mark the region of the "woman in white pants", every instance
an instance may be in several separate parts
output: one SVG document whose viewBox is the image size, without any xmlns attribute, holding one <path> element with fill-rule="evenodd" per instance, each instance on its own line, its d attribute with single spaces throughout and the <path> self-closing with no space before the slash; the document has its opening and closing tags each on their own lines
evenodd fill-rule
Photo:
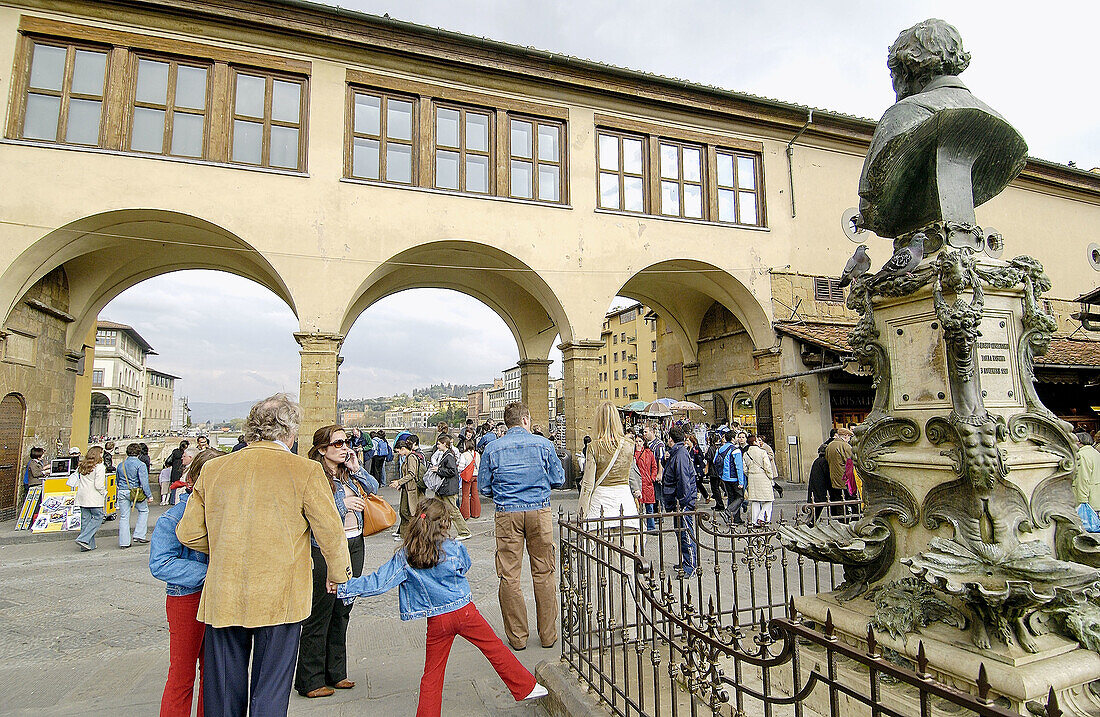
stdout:
<svg viewBox="0 0 1100 717">
<path fill-rule="evenodd" d="M 606 518 L 635 518 L 639 515 L 637 501 L 641 495 L 641 484 L 631 485 L 631 465 L 633 458 L 633 440 L 625 435 L 617 410 L 612 403 L 605 401 L 597 408 L 596 435 L 590 446 L 583 476 L 581 495 L 581 509 L 585 519 L 600 518 L 601 514 Z M 639 529 L 638 521 L 630 521 L 624 528 Z M 605 523 L 601 528 L 621 527 L 612 523 Z"/>
<path fill-rule="evenodd" d="M 743 466 L 746 474 L 747 484 L 746 498 L 750 503 L 750 524 L 770 522 L 774 497 L 773 481 L 774 467 L 767 452 L 758 445 L 757 436 L 750 434 L 747 438 L 747 444 L 743 452 Z"/>
</svg>

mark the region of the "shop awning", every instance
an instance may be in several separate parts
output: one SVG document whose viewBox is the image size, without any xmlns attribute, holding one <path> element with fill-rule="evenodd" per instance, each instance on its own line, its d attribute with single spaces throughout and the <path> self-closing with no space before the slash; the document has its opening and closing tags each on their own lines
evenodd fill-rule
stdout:
<svg viewBox="0 0 1100 717">
<path fill-rule="evenodd" d="M 1036 368 L 1100 370 L 1100 341 L 1094 340 L 1079 335 L 1072 337 L 1055 337 L 1051 342 L 1047 353 L 1035 359 Z M 790 336 L 804 342 L 841 354 L 852 354 L 847 338 L 854 324 L 805 322 L 797 323 L 778 322 L 773 326 L 778 333 Z"/>
</svg>

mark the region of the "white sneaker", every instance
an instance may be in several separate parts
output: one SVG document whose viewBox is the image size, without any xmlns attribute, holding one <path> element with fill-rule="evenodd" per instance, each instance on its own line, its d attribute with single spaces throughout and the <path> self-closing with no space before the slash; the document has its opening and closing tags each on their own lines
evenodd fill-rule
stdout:
<svg viewBox="0 0 1100 717">
<path fill-rule="evenodd" d="M 548 694 L 548 690 L 542 685 L 536 682 L 536 684 L 530 694 L 525 697 L 524 701 L 532 700 L 542 698 Z"/>
<path fill-rule="evenodd" d="M 456 539 L 458 540 L 456 541 L 464 541 L 472 537 L 472 534 L 468 534 L 464 535 L 458 535 Z"/>
<path fill-rule="evenodd" d="M 402 537 L 399 535 L 395 535 L 394 537 L 394 541 L 396 542 L 400 542 L 402 541 Z"/>
</svg>

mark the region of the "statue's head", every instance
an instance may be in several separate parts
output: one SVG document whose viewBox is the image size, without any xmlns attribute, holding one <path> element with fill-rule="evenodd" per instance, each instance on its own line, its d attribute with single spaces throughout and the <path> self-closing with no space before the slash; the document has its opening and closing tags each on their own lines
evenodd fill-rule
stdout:
<svg viewBox="0 0 1100 717">
<path fill-rule="evenodd" d="M 953 26 L 939 19 L 928 19 L 903 31 L 889 49 L 887 65 L 890 70 L 894 88 L 898 101 L 919 92 L 932 80 L 943 75 L 959 75 L 968 65 L 972 55 L 963 49 L 961 35 Z"/>
</svg>

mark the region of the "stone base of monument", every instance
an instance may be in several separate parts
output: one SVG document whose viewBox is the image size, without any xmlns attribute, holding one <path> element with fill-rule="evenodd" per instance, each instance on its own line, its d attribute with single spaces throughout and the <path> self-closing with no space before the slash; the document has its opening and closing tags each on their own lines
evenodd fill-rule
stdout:
<svg viewBox="0 0 1100 717">
<path fill-rule="evenodd" d="M 1100 672 L 1100 654 L 1082 648 L 1078 643 L 1050 633 L 1036 638 L 1037 653 L 1028 652 L 1017 646 L 994 645 L 994 649 L 987 650 L 974 646 L 969 632 L 938 623 L 933 623 L 901 640 L 875 631 L 880 648 L 885 654 L 895 653 L 912 665 L 916 663 L 918 646 L 923 643 L 929 673 L 937 680 L 959 690 L 977 694 L 977 680 L 980 668 L 984 665 L 991 692 L 1000 703 L 1023 714 L 1042 714 L 1051 688 L 1055 691 L 1059 707 L 1065 714 L 1100 715 L 1100 696 L 1089 685 Z M 839 640 L 865 650 L 867 629 L 875 610 L 874 602 L 862 598 L 841 602 L 826 593 L 796 599 L 795 606 L 804 619 L 823 625 L 830 614 Z"/>
</svg>

